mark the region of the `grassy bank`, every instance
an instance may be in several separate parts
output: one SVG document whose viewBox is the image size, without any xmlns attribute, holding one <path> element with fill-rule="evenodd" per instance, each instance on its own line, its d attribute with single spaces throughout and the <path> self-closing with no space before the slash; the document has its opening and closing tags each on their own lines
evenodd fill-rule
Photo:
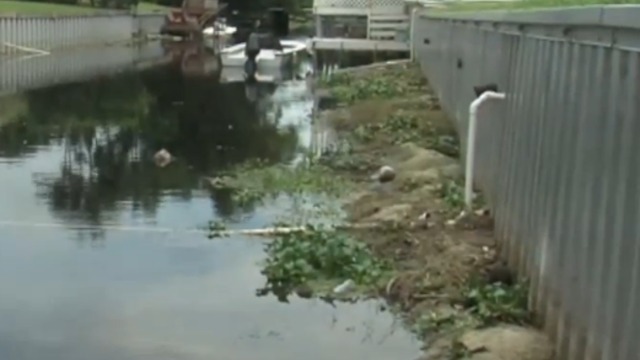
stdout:
<svg viewBox="0 0 640 360">
<path fill-rule="evenodd" d="M 9 0 L 2 0 L 0 3 L 0 14 L 10 14 L 33 15 L 82 15 L 99 13 L 104 10 L 86 5 L 70 5 L 40 2 L 21 1 Z M 143 2 L 138 5 L 138 12 L 143 13 L 165 12 L 167 8 L 153 4 Z"/>
<path fill-rule="evenodd" d="M 417 68 L 410 64 L 375 69 L 355 75 L 347 73 L 324 83 L 343 106 L 330 113 L 335 128 L 350 145 L 350 151 L 330 155 L 324 160 L 337 172 L 352 178 L 363 190 L 345 205 L 351 222 L 383 224 L 384 231 L 359 230 L 351 233 L 370 247 L 376 256 L 390 264 L 390 274 L 385 286 L 377 290 L 424 340 L 437 346 L 431 346 L 431 357 L 444 359 L 461 358 L 471 349 L 454 344 L 468 331 L 504 323 L 527 324 L 531 318 L 526 306 L 526 286 L 514 280 L 508 271 L 498 260 L 493 238 L 491 217 L 482 207 L 482 199 L 478 197 L 478 212 L 455 221 L 462 208 L 462 175 L 458 160 L 459 146 L 453 124 L 441 110 L 438 102 Z M 396 178 L 381 191 L 366 190 L 370 174 L 383 165 L 392 166 L 397 172 Z"/>
<path fill-rule="evenodd" d="M 603 5 L 638 4 L 640 4 L 640 0 L 558 0 L 520 0 L 522 1 L 504 2 L 500 2 L 456 3 L 446 7 L 436 10 L 441 12 L 452 11 L 477 11 L 482 10 L 486 11 L 495 10 L 528 10 L 550 8 L 584 6 Z"/>
</svg>

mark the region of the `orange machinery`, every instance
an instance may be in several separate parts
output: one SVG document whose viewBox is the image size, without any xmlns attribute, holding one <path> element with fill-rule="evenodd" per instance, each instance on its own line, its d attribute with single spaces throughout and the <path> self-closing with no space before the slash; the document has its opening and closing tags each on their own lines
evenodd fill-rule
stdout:
<svg viewBox="0 0 640 360">
<path fill-rule="evenodd" d="M 171 10 L 167 16 L 165 23 L 161 30 L 162 34 L 191 38 L 201 36 L 202 30 L 208 26 L 212 25 L 215 21 L 218 15 L 226 6 L 226 4 L 220 4 L 218 0 L 183 0 L 181 8 Z"/>
</svg>

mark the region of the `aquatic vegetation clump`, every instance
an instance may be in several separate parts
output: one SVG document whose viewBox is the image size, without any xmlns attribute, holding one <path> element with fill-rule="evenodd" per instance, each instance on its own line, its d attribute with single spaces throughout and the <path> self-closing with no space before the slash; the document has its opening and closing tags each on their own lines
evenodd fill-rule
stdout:
<svg viewBox="0 0 640 360">
<path fill-rule="evenodd" d="M 374 255 L 367 244 L 355 238 L 346 232 L 332 229 L 315 228 L 310 225 L 306 231 L 288 233 L 279 235 L 265 246 L 267 256 L 262 272 L 267 278 L 266 288 L 272 291 L 289 292 L 300 286 L 305 285 L 312 288 L 327 284 L 334 286 L 338 283 L 347 280 L 352 280 L 357 286 L 364 287 L 376 286 L 387 274 L 390 268 L 388 264 Z"/>
<path fill-rule="evenodd" d="M 216 189 L 223 189 L 231 191 L 233 202 L 240 206 L 255 203 L 284 194 L 292 196 L 307 195 L 323 195 L 337 197 L 349 189 L 349 183 L 321 164 L 315 163 L 307 163 L 296 166 L 281 164 L 269 165 L 257 160 L 242 164 L 231 170 L 228 175 L 222 176 L 211 180 L 211 185 Z"/>
<path fill-rule="evenodd" d="M 418 92 L 426 87 L 426 82 L 423 77 L 419 74 L 417 69 L 409 68 L 381 68 L 375 71 L 369 76 L 357 76 L 357 74 L 345 73 L 336 74 L 322 81 L 320 85 L 331 89 L 331 93 L 336 97 L 339 102 L 347 104 L 352 104 L 358 101 L 380 98 L 381 99 L 388 99 Z"/>
</svg>

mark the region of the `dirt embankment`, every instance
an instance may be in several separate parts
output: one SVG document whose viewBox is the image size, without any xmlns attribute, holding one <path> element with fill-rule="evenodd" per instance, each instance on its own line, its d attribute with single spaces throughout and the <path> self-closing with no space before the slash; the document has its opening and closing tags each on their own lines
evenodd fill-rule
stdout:
<svg viewBox="0 0 640 360">
<path fill-rule="evenodd" d="M 339 75 L 323 84 L 341 105 L 322 114 L 334 125 L 341 139 L 340 149 L 323 157 L 323 164 L 357 184 L 357 191 L 349 196 L 346 207 L 350 222 L 383 224 L 382 228 L 353 231 L 355 237 L 367 243 L 375 255 L 388 261 L 392 268 L 391 275 L 378 290 L 425 340 L 428 359 L 527 359 L 546 360 L 552 358 L 551 346 L 545 336 L 527 326 L 531 319 L 526 307 L 526 284 L 517 281 L 499 261 L 493 234 L 493 222 L 479 197 L 477 212 L 453 222 L 462 207 L 462 174 L 457 157 L 459 148 L 453 125 L 441 110 L 435 97 L 415 66 L 404 64 Z M 385 182 L 372 181 L 371 175 L 382 166 L 390 166 L 393 170 L 392 180 Z"/>
</svg>

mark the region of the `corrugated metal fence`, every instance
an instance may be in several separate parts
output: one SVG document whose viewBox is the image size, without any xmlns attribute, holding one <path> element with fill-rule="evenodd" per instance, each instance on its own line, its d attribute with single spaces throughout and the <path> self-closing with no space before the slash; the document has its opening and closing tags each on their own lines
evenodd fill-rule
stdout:
<svg viewBox="0 0 640 360">
<path fill-rule="evenodd" d="M 640 6 L 618 6 L 614 7 L 586 7 L 530 12 L 504 12 L 441 14 L 424 11 L 415 15 L 414 51 L 425 73 L 441 99 L 444 107 L 457 121 L 461 136 L 466 139 L 468 105 L 475 97 L 473 86 L 494 83 L 507 95 L 507 101 L 486 104 L 480 111 L 476 152 L 477 185 L 483 190 L 495 214 L 497 235 L 510 264 L 532 280 L 531 304 L 544 321 L 546 329 L 557 341 L 558 359 L 640 359 L 640 140 Z"/>
<path fill-rule="evenodd" d="M 42 50 L 49 51 L 55 49 L 93 44 L 101 44 L 131 40 L 137 34 L 158 32 L 164 20 L 164 15 L 142 15 L 138 16 L 127 14 L 108 14 L 100 15 L 58 17 L 44 16 L 39 17 L 7 16 L 0 16 L 0 53 L 23 53 L 25 47 L 35 50 Z"/>
</svg>

